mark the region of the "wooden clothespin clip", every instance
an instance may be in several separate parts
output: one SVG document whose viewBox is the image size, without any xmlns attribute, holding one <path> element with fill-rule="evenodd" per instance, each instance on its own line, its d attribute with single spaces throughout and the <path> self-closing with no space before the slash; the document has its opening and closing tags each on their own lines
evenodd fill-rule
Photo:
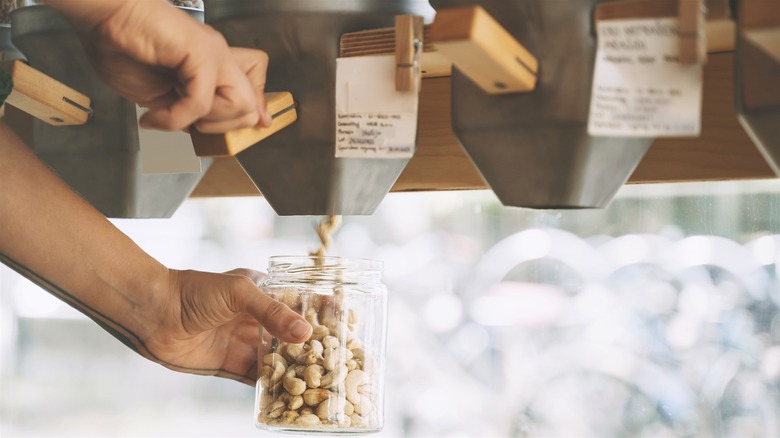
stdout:
<svg viewBox="0 0 780 438">
<path fill-rule="evenodd" d="M 419 86 L 421 79 L 420 58 L 423 48 L 423 39 L 424 25 L 423 18 L 419 16 L 409 15 L 401 15 L 395 17 L 395 43 L 396 65 L 396 90 L 400 92 L 409 92 L 419 90 Z"/>
<path fill-rule="evenodd" d="M 707 49 L 706 20 L 707 10 L 704 4 L 704 0 L 678 0 L 680 50 L 680 61 L 682 65 L 705 64 L 707 60 Z"/>
<path fill-rule="evenodd" d="M 82 125 L 86 123 L 92 115 L 91 102 L 90 98 L 20 61 L 17 60 L 3 65 L 0 71 L 0 87 L 6 91 L 1 94 L 7 94 L 5 100 L 7 104 L 27 113 L 40 120 L 54 126 L 65 126 Z"/>
<path fill-rule="evenodd" d="M 441 10 L 437 14 L 431 30 L 431 39 L 437 50 L 450 59 L 457 68 L 489 94 L 499 94 L 528 92 L 534 90 L 537 82 L 538 62 L 536 58 L 490 15 L 480 6 L 463 7 Z"/>
<path fill-rule="evenodd" d="M 288 92 L 273 92 L 265 94 L 267 108 L 272 116 L 272 125 L 267 128 L 256 127 L 237 130 L 222 134 L 205 134 L 193 129 L 191 136 L 196 155 L 201 157 L 212 156 L 234 156 L 295 122 L 297 118 L 297 112 L 292 94 Z"/>
</svg>

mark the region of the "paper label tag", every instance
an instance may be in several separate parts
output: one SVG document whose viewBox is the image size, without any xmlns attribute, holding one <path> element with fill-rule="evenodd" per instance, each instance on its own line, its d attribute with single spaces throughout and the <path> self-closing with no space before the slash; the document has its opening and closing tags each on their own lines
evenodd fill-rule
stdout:
<svg viewBox="0 0 780 438">
<path fill-rule="evenodd" d="M 659 19 L 609 20 L 598 21 L 598 50 L 596 58 L 588 131 L 593 136 L 639 137 L 698 136 L 701 130 L 702 65 L 681 65 L 679 59 L 678 18 L 661 18 Z"/>
<path fill-rule="evenodd" d="M 395 55 L 384 56 L 341 58 L 337 59 L 336 103 L 336 147 L 335 156 L 342 158 L 410 158 L 414 155 L 417 133 L 417 121 L 419 94 L 415 92 L 399 92 L 395 90 Z"/>
<path fill-rule="evenodd" d="M 202 169 L 200 157 L 196 156 L 190 136 L 184 132 L 169 132 L 139 128 L 139 139 L 141 155 L 142 173 L 147 174 L 201 173 Z M 148 110 L 136 106 L 138 120 Z"/>
</svg>

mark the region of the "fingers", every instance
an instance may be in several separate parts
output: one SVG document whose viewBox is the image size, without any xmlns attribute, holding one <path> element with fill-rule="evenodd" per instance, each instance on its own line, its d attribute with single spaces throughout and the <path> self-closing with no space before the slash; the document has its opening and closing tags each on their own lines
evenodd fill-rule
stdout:
<svg viewBox="0 0 780 438">
<path fill-rule="evenodd" d="M 141 121 L 143 126 L 170 131 L 181 130 L 189 126 L 199 119 L 207 115 L 213 106 L 215 85 L 218 78 L 218 68 L 207 60 L 207 56 L 188 56 L 181 65 L 177 67 L 177 75 L 180 85 L 179 89 L 180 97 L 169 106 L 154 108 L 147 112 Z"/>
<path fill-rule="evenodd" d="M 185 129 L 193 124 L 203 133 L 223 133 L 238 129 L 256 126 L 268 127 L 271 123 L 271 118 L 266 109 L 263 96 L 268 58 L 266 54 L 259 50 L 240 48 L 229 48 L 223 38 L 213 30 L 208 30 L 212 37 L 210 43 L 212 49 L 189 53 L 179 65 L 175 66 L 177 83 L 174 88 L 178 98 L 172 99 L 170 93 L 157 99 L 149 106 L 150 110 L 141 118 L 142 127 L 172 131 Z"/>
<path fill-rule="evenodd" d="M 253 316 L 269 333 L 283 341 L 297 343 L 303 342 L 309 338 L 313 330 L 310 324 L 300 315 L 285 305 L 263 293 L 257 285 L 262 281 L 256 272 L 247 270 L 241 270 L 249 274 L 244 281 L 237 282 L 236 286 L 232 288 L 233 298 L 239 310 Z"/>
<path fill-rule="evenodd" d="M 264 52 L 257 50 L 242 48 L 230 48 L 230 62 L 225 63 L 221 69 L 218 86 L 213 105 L 209 114 L 198 120 L 196 125 L 199 131 L 206 133 L 220 133 L 242 128 L 257 126 L 268 127 L 271 123 L 271 118 L 266 109 L 263 91 L 264 91 L 268 58 Z"/>
</svg>

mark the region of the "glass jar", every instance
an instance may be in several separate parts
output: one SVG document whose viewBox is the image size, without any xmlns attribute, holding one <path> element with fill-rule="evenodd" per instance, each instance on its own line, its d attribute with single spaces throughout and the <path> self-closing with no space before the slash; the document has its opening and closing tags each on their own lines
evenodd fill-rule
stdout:
<svg viewBox="0 0 780 438">
<path fill-rule="evenodd" d="M 310 339 L 300 344 L 281 342 L 261 329 L 255 414 L 257 427 L 275 432 L 316 433 L 363 433 L 380 431 L 383 425 L 383 395 L 386 334 L 387 290 L 381 281 L 381 262 L 366 260 L 352 260 L 335 257 L 272 257 L 269 262 L 268 278 L 262 287 L 266 293 L 302 315 L 312 324 L 314 330 Z"/>
</svg>

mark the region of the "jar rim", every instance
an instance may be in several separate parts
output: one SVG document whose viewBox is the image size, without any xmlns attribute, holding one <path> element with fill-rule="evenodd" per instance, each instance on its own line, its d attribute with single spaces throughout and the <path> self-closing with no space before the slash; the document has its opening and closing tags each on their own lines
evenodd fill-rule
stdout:
<svg viewBox="0 0 780 438">
<path fill-rule="evenodd" d="M 361 258 L 350 258 L 338 256 L 325 256 L 321 258 L 317 256 L 308 255 L 302 256 L 280 255 L 282 256 L 270 256 L 268 264 L 269 270 L 284 265 L 305 267 L 309 266 L 313 267 L 318 266 L 321 260 L 323 268 L 334 267 L 339 267 L 366 272 L 383 270 L 383 262 L 377 260 Z"/>
</svg>

